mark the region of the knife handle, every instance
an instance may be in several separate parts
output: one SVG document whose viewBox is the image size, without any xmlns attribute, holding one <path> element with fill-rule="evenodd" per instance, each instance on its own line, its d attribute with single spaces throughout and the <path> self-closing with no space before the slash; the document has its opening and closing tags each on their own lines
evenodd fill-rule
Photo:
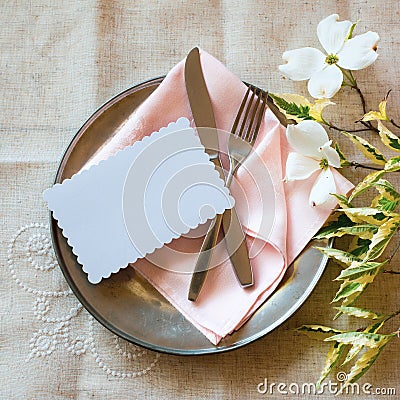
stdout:
<svg viewBox="0 0 400 400">
<path fill-rule="evenodd" d="M 199 255 L 197 259 L 190 286 L 188 297 L 188 299 L 195 302 L 199 294 L 204 283 L 210 264 L 214 248 L 217 242 L 218 236 L 220 230 L 223 214 L 218 214 L 214 219 L 208 230 L 203 242 Z"/>
<path fill-rule="evenodd" d="M 222 224 L 225 235 L 225 242 L 227 250 L 231 260 L 236 277 L 243 288 L 244 287 L 248 287 L 253 285 L 253 274 L 248 251 L 246 244 L 245 236 L 235 208 L 234 206 L 232 209 L 228 209 L 224 212 L 223 217 Z"/>
</svg>

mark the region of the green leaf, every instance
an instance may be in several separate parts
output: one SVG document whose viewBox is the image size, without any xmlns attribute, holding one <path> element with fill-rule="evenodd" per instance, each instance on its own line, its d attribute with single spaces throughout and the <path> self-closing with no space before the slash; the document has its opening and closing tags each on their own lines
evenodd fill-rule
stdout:
<svg viewBox="0 0 400 400">
<path fill-rule="evenodd" d="M 297 117 L 292 119 L 295 119 L 298 123 L 300 119 L 301 120 L 315 120 L 310 114 L 310 104 L 307 99 L 303 98 L 297 95 L 289 95 L 294 96 L 300 100 L 303 104 L 295 104 L 298 102 L 284 100 L 286 99 L 270 93 L 269 95 L 273 100 L 276 106 L 288 117 Z"/>
<path fill-rule="evenodd" d="M 397 156 L 392 158 L 387 161 L 384 168 L 386 172 L 395 172 L 399 170 L 400 170 L 400 156 Z"/>
<path fill-rule="evenodd" d="M 400 217 L 396 217 L 390 219 L 381 225 L 378 230 L 374 235 L 371 240 L 368 251 L 365 257 L 371 260 L 379 257 L 383 252 L 390 241 L 392 237 L 397 231 L 400 225 Z"/>
<path fill-rule="evenodd" d="M 329 375 L 338 362 L 346 345 L 336 342 L 337 343 L 333 343 L 328 353 L 327 354 L 324 367 L 322 371 L 319 379 L 316 386 L 318 388 L 326 377 Z"/>
<path fill-rule="evenodd" d="M 378 128 L 380 137 L 385 146 L 395 151 L 400 152 L 400 139 L 387 128 L 385 127 L 381 121 L 379 121 L 378 124 Z"/>
<path fill-rule="evenodd" d="M 357 332 L 346 332 L 338 334 L 324 339 L 324 341 L 334 341 L 345 344 L 360 345 L 365 346 L 371 348 L 377 348 L 382 345 L 385 341 L 392 339 L 391 338 L 397 334 L 386 335 L 373 333 Z"/>
<path fill-rule="evenodd" d="M 377 203 L 376 208 L 380 210 L 387 211 L 394 211 L 398 206 L 400 202 L 400 200 L 391 200 L 386 197 L 380 197 L 377 201 Z"/>
<path fill-rule="evenodd" d="M 329 238 L 341 228 L 344 227 L 350 227 L 354 225 L 354 224 L 345 214 L 341 214 L 337 219 L 330 222 L 325 226 L 322 227 L 319 231 L 314 238 L 315 239 L 320 239 Z"/>
<path fill-rule="evenodd" d="M 383 171 L 375 171 L 366 176 L 361 182 L 357 184 L 350 196 L 349 199 L 350 202 L 357 196 L 369 189 L 375 183 L 385 174 L 385 171 L 381 170 Z"/>
<path fill-rule="evenodd" d="M 329 336 L 336 334 L 344 332 L 333 328 L 332 328 L 320 325 L 304 325 L 296 329 L 297 332 L 304 334 L 309 337 L 313 339 L 324 339 Z"/>
<path fill-rule="evenodd" d="M 342 133 L 351 140 L 358 150 L 360 150 L 363 154 L 366 157 L 370 160 L 375 164 L 380 165 L 386 165 L 386 160 L 383 154 L 379 150 L 364 139 L 356 135 L 345 132 Z"/>
<path fill-rule="evenodd" d="M 356 307 L 334 307 L 338 310 L 347 315 L 350 315 L 358 318 L 373 319 L 373 320 L 382 318 L 386 316 L 385 314 L 376 313 L 368 310 L 363 309 Z"/>
<path fill-rule="evenodd" d="M 357 361 L 351 369 L 348 375 L 345 384 L 341 388 L 338 394 L 342 393 L 345 388 L 349 385 L 355 382 L 365 374 L 373 364 L 376 360 L 381 352 L 384 348 L 393 338 L 393 336 L 386 338 L 378 347 L 368 349 Z"/>
<path fill-rule="evenodd" d="M 351 165 L 351 164 L 347 159 L 341 150 L 338 144 L 339 143 L 335 143 L 335 149 L 339 155 L 340 159 L 340 166 L 342 167 Z"/>
<path fill-rule="evenodd" d="M 320 247 L 314 247 L 318 250 L 329 257 L 334 259 L 341 265 L 346 267 L 350 266 L 353 262 L 361 262 L 362 260 L 350 253 L 340 250 L 332 248 Z"/>
</svg>

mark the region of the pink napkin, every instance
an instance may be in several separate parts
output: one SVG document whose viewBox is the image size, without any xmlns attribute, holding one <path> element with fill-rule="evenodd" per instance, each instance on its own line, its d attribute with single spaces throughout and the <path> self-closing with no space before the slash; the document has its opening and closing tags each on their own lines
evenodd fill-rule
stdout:
<svg viewBox="0 0 400 400">
<path fill-rule="evenodd" d="M 284 183 L 286 157 L 289 150 L 284 128 L 271 111 L 267 110 L 252 154 L 237 172 L 237 181 L 232 184 L 231 191 L 236 200 L 236 209 L 246 232 L 255 284 L 252 288 L 243 289 L 239 286 L 222 241 L 216 252 L 216 258 L 222 260 L 221 264 L 210 270 L 197 302 L 186 300 L 192 274 L 177 272 L 193 270 L 201 240 L 182 237 L 154 253 L 154 260 L 161 261 L 162 268 L 145 259 L 136 262 L 133 266 L 143 276 L 214 344 L 241 326 L 268 297 L 279 283 L 287 267 L 307 244 L 329 216 L 330 209 L 308 206 L 308 197 L 316 177 L 316 173 L 306 181 Z M 149 134 L 184 116 L 194 124 L 185 86 L 183 60 L 172 69 L 162 83 L 152 94 L 131 116 L 115 137 L 90 160 L 87 166 L 95 164 Z M 218 128 L 226 131 L 230 130 L 247 87 L 220 62 L 206 52 L 200 51 L 202 68 L 210 95 Z M 339 193 L 346 193 L 352 188 L 352 184 L 335 171 L 334 175 Z M 269 199 L 271 204 L 261 204 L 260 192 Z M 250 207 L 242 203 L 243 190 Z"/>
</svg>

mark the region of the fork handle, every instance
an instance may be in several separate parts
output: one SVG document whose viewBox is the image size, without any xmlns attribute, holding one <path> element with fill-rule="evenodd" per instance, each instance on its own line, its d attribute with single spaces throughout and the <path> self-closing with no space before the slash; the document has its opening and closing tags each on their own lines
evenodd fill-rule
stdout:
<svg viewBox="0 0 400 400">
<path fill-rule="evenodd" d="M 197 259 L 190 286 L 188 297 L 188 299 L 195 302 L 200 292 L 205 280 L 205 278 L 209 269 L 214 247 L 216 245 L 221 225 L 223 214 L 218 214 L 214 219 L 209 228 L 203 242 L 199 255 Z"/>
</svg>

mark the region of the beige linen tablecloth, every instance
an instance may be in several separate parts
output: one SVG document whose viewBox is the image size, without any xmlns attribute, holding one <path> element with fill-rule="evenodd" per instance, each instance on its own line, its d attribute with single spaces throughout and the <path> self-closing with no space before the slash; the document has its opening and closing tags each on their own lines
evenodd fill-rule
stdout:
<svg viewBox="0 0 400 400">
<path fill-rule="evenodd" d="M 1 229 L 1 258 L 0 395 L 1 399 L 175 399 L 227 399 L 294 398 L 293 394 L 260 394 L 256 387 L 267 378 L 268 383 L 302 384 L 317 381 L 328 346 L 294 333 L 291 329 L 306 323 L 332 323 L 333 310 L 327 306 L 337 287 L 332 281 L 339 269 L 331 263 L 313 293 L 301 309 L 290 319 L 272 333 L 253 344 L 226 354 L 198 357 L 182 357 L 161 355 L 133 346 L 114 336 L 90 317 L 70 292 L 57 265 L 51 247 L 47 211 L 40 193 L 50 186 L 61 154 L 79 127 L 96 108 L 110 97 L 140 81 L 164 74 L 195 45 L 199 45 L 222 61 L 242 79 L 275 92 L 298 92 L 306 94 L 306 85 L 282 78 L 277 69 L 283 51 L 307 45 L 318 46 L 315 32 L 318 20 L 337 11 L 343 19 L 359 20 L 358 33 L 369 29 L 379 32 L 381 38 L 378 62 L 356 75 L 365 92 L 368 108 L 375 108 L 388 89 L 393 88 L 390 111 L 398 119 L 400 71 L 397 60 L 400 49 L 400 7 L 398 1 L 254 1 L 118 1 L 3 1 L 0 7 L 1 27 L 1 136 L 0 153 Z M 361 382 L 384 388 L 394 387 L 400 394 L 400 385 L 397 367 L 400 350 L 399 343 L 392 343 Z M 398 308 L 399 278 L 383 274 L 363 298 L 376 311 L 387 312 Z M 340 112 L 331 118 L 349 127 L 359 114 L 359 97 L 346 91 L 335 98 Z M 351 145 L 341 138 L 343 150 L 353 159 L 357 157 Z M 364 171 L 347 171 L 349 179 L 360 179 Z M 343 318 L 335 324 L 346 329 L 353 321 Z M 399 255 L 395 257 L 392 268 L 398 268 Z M 333 398 L 327 390 L 321 398 Z M 369 398 L 396 398 L 382 395 Z M 389 328 L 397 329 L 395 321 Z M 368 398 L 361 394 L 353 398 Z"/>
</svg>

